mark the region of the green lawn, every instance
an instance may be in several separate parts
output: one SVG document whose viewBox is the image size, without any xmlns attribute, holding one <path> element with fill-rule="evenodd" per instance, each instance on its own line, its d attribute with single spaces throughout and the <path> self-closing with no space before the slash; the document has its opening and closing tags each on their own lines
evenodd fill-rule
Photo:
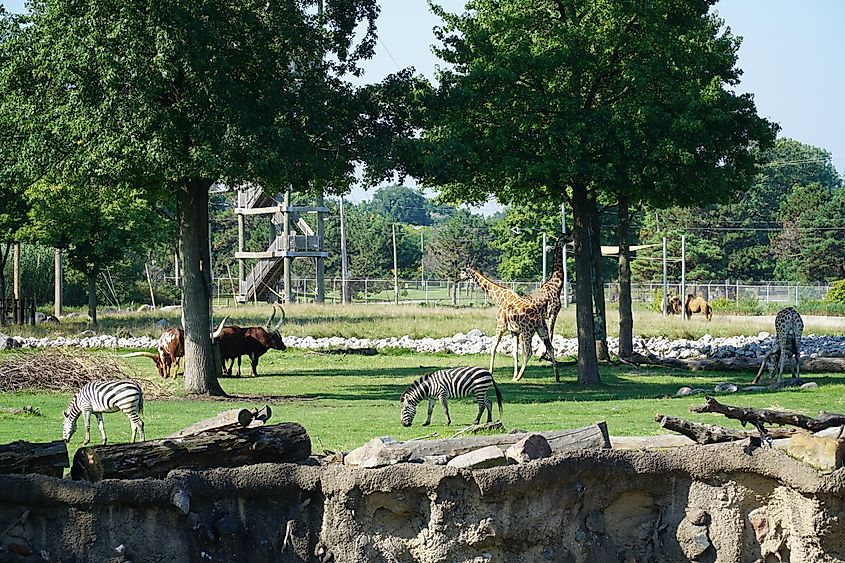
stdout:
<svg viewBox="0 0 845 563">
<path fill-rule="evenodd" d="M 247 396 L 272 396 L 273 422 L 294 421 L 303 425 L 311 436 L 315 451 L 353 448 L 376 436 L 389 435 L 405 440 L 435 432 L 445 438 L 474 420 L 476 408 L 469 398 L 450 401 L 453 425 L 447 428 L 442 410 L 437 404 L 431 427 L 424 428 L 425 405 L 420 407 L 413 427 L 404 429 L 399 422 L 399 395 L 416 376 L 440 367 L 460 365 L 487 365 L 488 356 L 426 355 L 394 352 L 372 356 L 325 354 L 290 349 L 284 352 L 270 351 L 261 361 L 258 378 L 221 378 L 222 386 L 229 394 Z M 555 384 L 550 366 L 533 359 L 522 383 L 511 383 L 511 358 L 500 355 L 496 375 L 504 400 L 504 421 L 507 429 L 544 430 L 577 427 L 605 419 L 612 435 L 648 435 L 662 432 L 653 419 L 658 412 L 716 424 L 732 424 L 718 415 L 692 415 L 687 406 L 703 402 L 703 396 L 673 398 L 677 388 L 686 385 L 709 388 L 721 381 L 733 381 L 741 387 L 752 381 L 753 373 L 689 372 L 657 368 L 636 369 L 625 366 L 601 366 L 602 386 L 583 388 L 574 383 L 576 376 L 574 363 L 565 364 L 561 371 L 563 383 Z M 0 407 L 19 407 L 30 405 L 38 408 L 41 416 L 0 414 L 0 444 L 17 440 L 46 441 L 61 438 L 61 415 L 70 394 L 30 393 L 0 394 Z M 816 390 L 786 390 L 758 393 L 739 393 L 721 398 L 727 403 L 744 406 L 790 408 L 815 416 L 821 410 L 845 412 L 845 374 L 806 375 L 806 380 L 820 383 Z M 161 437 L 225 409 L 261 405 L 263 400 L 240 399 L 225 401 L 175 398 L 167 400 L 147 400 L 144 417 L 148 439 Z M 129 423 L 122 413 L 105 414 L 105 425 L 112 443 L 129 440 Z M 130 374 L 160 382 L 149 358 L 126 359 Z M 72 440 L 71 455 L 84 439 L 80 428 Z M 176 396 L 181 395 L 181 380 L 167 384 Z M 100 436 L 93 422 L 92 442 L 98 443 Z"/>
</svg>

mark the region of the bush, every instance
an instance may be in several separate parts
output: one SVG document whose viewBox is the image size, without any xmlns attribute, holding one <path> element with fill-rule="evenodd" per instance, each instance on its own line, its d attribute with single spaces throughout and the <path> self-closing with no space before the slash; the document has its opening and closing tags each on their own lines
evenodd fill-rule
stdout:
<svg viewBox="0 0 845 563">
<path fill-rule="evenodd" d="M 845 280 L 839 280 L 831 283 L 828 292 L 823 301 L 826 303 L 834 303 L 845 304 Z"/>
<path fill-rule="evenodd" d="M 766 309 L 765 304 L 761 303 L 757 297 L 753 295 L 746 295 L 740 297 L 739 301 L 728 299 L 722 297 L 715 299 L 710 303 L 714 311 L 723 314 L 733 314 L 749 316 L 758 316 L 766 313 Z"/>
</svg>

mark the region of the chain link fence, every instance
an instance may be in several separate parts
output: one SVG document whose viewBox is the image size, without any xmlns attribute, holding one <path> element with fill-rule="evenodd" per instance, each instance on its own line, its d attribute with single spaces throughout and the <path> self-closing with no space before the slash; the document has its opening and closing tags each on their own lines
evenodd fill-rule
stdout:
<svg viewBox="0 0 845 563">
<path fill-rule="evenodd" d="M 490 304 L 490 300 L 474 281 L 400 279 L 397 284 L 394 279 L 356 279 L 348 279 L 350 299 L 354 303 L 393 303 L 468 306 L 485 306 Z M 742 300 L 755 300 L 760 303 L 798 304 L 802 300 L 823 300 L 829 289 L 828 284 L 805 285 L 780 282 L 688 282 L 684 292 L 679 281 L 673 281 L 668 284 L 669 291 L 678 295 L 693 294 L 702 296 L 707 300 L 726 299 L 738 303 Z M 214 281 L 216 306 L 233 305 L 238 282 L 237 278 L 218 278 Z M 658 282 L 632 283 L 632 298 L 635 303 L 653 303 L 662 293 L 662 283 Z M 313 278 L 297 278 L 292 281 L 296 301 L 306 303 L 315 301 L 316 283 Z M 342 279 L 328 277 L 325 281 L 325 302 L 330 303 L 341 303 L 341 291 Z M 523 295 L 537 289 L 542 282 L 521 280 L 497 282 Z M 605 293 L 607 301 L 613 303 L 618 302 L 619 290 L 618 283 L 605 283 Z M 561 294 L 569 296 L 569 302 L 574 303 L 576 298 L 574 284 L 570 283 L 567 291 Z M 279 286 L 273 289 L 281 293 L 283 288 Z"/>
</svg>

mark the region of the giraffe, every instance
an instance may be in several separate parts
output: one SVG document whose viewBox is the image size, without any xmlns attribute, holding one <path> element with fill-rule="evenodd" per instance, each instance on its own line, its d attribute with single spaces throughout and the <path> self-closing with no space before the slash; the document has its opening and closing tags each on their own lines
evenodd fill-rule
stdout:
<svg viewBox="0 0 845 563">
<path fill-rule="evenodd" d="M 564 274 L 564 268 L 562 252 L 563 246 L 567 240 L 562 236 L 557 239 L 554 248 L 553 263 L 552 272 L 548 280 L 544 283 L 536 290 L 529 295 L 529 297 L 544 304 L 546 310 L 544 315 L 548 322 L 548 330 L 550 338 L 553 339 L 556 320 L 562 306 L 560 295 L 563 286 Z M 549 359 L 548 349 L 541 355 L 541 359 Z"/>
<path fill-rule="evenodd" d="M 770 357 L 774 356 L 770 364 L 770 379 L 774 379 L 774 375 L 777 362 L 777 384 L 782 383 L 783 371 L 786 357 L 795 355 L 795 364 L 793 370 L 793 379 L 800 379 L 799 373 L 800 369 L 800 355 L 801 341 L 804 325 L 800 315 L 793 307 L 787 307 L 778 312 L 775 318 L 776 341 L 773 347 L 765 356 L 753 383 L 758 383 L 765 364 Z"/>
<path fill-rule="evenodd" d="M 490 367 L 489 371 L 493 373 L 496 350 L 503 334 L 507 329 L 516 339 L 513 348 L 514 372 L 513 381 L 518 381 L 522 378 L 532 351 L 531 341 L 535 332 L 541 337 L 547 350 L 554 369 L 556 382 L 560 382 L 560 376 L 547 326 L 545 322 L 546 308 L 544 304 L 532 298 L 520 296 L 512 290 L 494 282 L 472 267 L 466 266 L 461 273 L 461 279 L 473 278 L 487 295 L 498 304 L 496 335 L 491 352 Z M 523 360 L 520 370 L 518 368 L 518 348 L 522 348 Z"/>
</svg>

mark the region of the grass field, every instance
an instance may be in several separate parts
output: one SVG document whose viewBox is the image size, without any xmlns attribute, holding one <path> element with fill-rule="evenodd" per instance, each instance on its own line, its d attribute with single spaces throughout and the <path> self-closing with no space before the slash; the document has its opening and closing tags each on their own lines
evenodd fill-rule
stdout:
<svg viewBox="0 0 845 563">
<path fill-rule="evenodd" d="M 422 428 L 426 407 L 421 406 L 411 429 L 400 426 L 398 396 L 416 376 L 439 367 L 461 365 L 486 365 L 488 356 L 422 355 L 403 351 L 369 356 L 329 354 L 290 349 L 284 352 L 271 351 L 262 358 L 258 377 L 224 378 L 220 382 L 229 395 L 276 396 L 271 402 L 274 422 L 293 421 L 301 423 L 310 433 L 314 451 L 351 449 L 376 436 L 389 435 L 404 440 L 436 432 L 445 438 L 474 420 L 476 406 L 467 398 L 449 402 L 454 424 L 447 428 L 442 410 L 437 404 L 431 427 Z M 662 432 L 653 417 L 658 412 L 716 424 L 732 424 L 717 415 L 691 415 L 687 406 L 703 402 L 702 396 L 678 398 L 672 396 L 683 385 L 708 388 L 722 381 L 732 381 L 743 387 L 754 377 L 752 373 L 689 372 L 657 368 L 634 369 L 624 366 L 601 366 L 602 386 L 587 389 L 576 385 L 576 367 L 572 364 L 563 365 L 561 384 L 555 384 L 550 366 L 533 359 L 522 383 L 510 382 L 510 358 L 501 359 L 496 375 L 504 400 L 504 421 L 507 429 L 544 430 L 575 427 L 606 420 L 612 435 L 648 435 Z M 30 405 L 38 408 L 40 415 L 12 415 L 0 413 L 0 444 L 17 440 L 46 441 L 61 438 L 61 414 L 71 395 L 47 393 L 0 394 L 0 407 L 19 407 Z M 146 400 L 145 417 L 147 439 L 162 437 L 227 408 L 260 406 L 264 400 L 203 400 L 183 397 L 181 380 L 167 382 L 175 398 L 164 400 Z M 758 393 L 739 393 L 725 397 L 723 401 L 742 406 L 790 408 L 814 415 L 821 411 L 845 412 L 845 373 L 805 377 L 820 384 L 816 390 L 786 390 Z M 105 414 L 105 423 L 111 444 L 129 440 L 129 423 L 122 413 Z M 126 359 L 129 375 L 160 381 L 150 360 L 143 358 Z M 71 454 L 82 444 L 82 422 L 70 445 Z M 99 433 L 93 423 L 92 442 L 99 443 Z"/>
</svg>

